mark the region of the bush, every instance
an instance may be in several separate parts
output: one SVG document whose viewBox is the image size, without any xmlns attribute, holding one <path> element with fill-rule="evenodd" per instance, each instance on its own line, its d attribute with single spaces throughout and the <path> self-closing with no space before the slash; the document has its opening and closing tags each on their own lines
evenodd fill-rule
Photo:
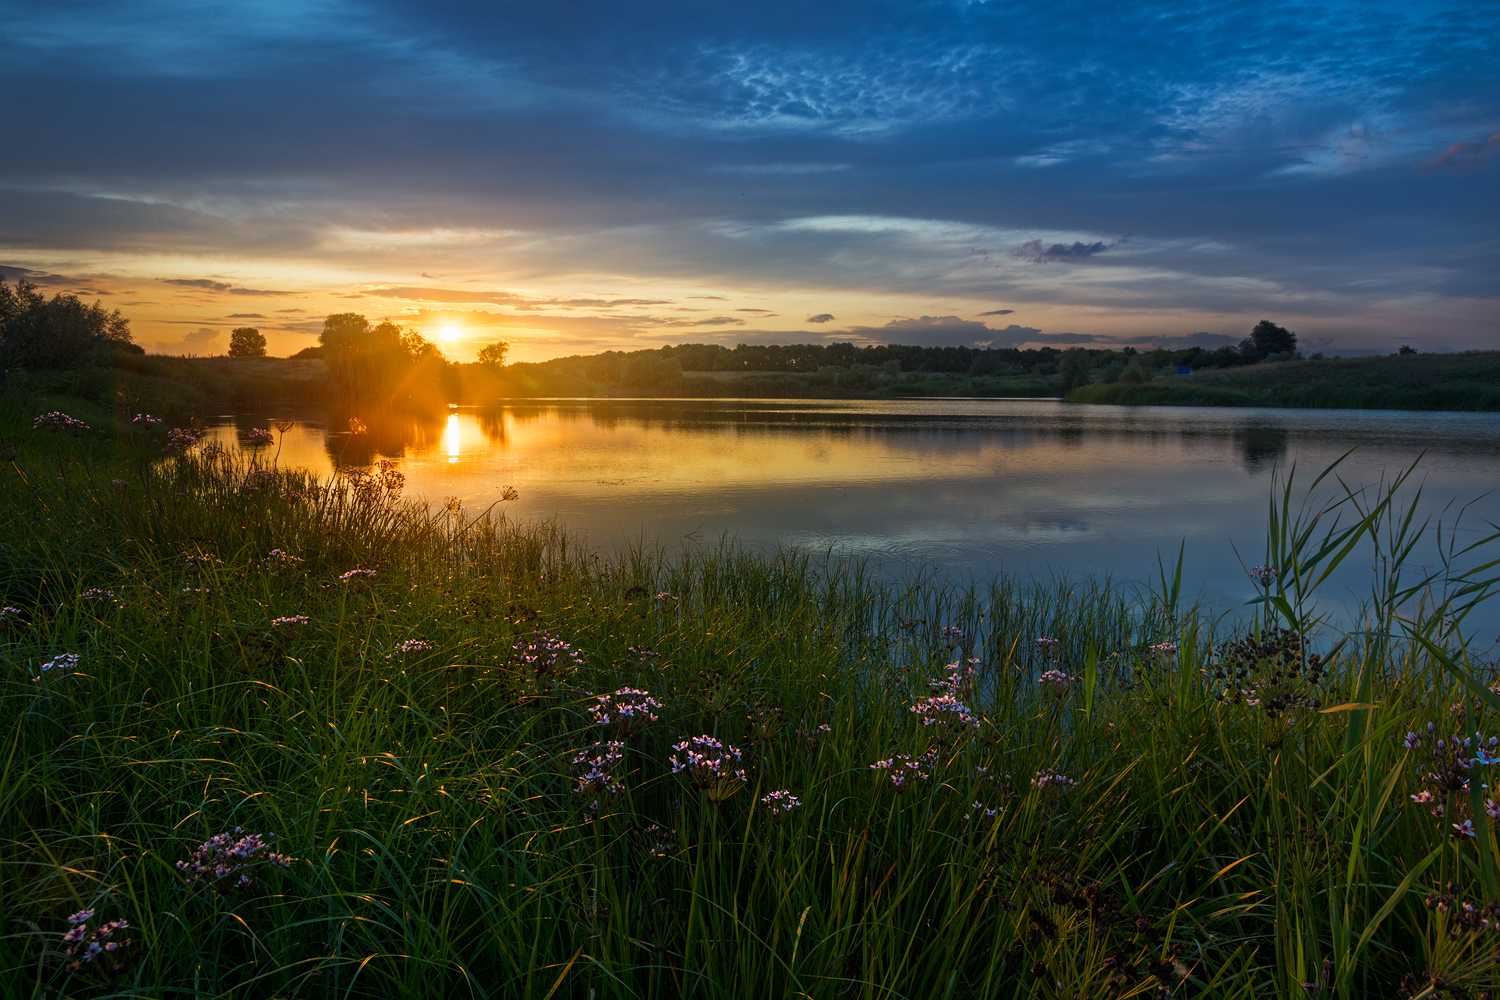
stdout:
<svg viewBox="0 0 1500 1000">
<path fill-rule="evenodd" d="M 99 303 L 87 307 L 75 294 L 59 293 L 49 300 L 34 285 L 22 280 L 12 289 L 0 278 L 0 368 L 68 370 L 85 367 L 106 367 L 112 362 L 117 347 L 130 348 L 132 339 L 127 320 L 118 310 L 108 311 Z"/>
</svg>

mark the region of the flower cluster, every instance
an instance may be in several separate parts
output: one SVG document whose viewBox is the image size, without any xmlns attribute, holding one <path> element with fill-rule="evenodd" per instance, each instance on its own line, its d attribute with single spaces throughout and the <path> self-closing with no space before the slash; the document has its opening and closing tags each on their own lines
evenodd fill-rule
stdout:
<svg viewBox="0 0 1500 1000">
<path fill-rule="evenodd" d="M 1053 668 L 1046 671 L 1038 677 L 1038 683 L 1047 694 L 1060 698 L 1067 695 L 1076 678 L 1062 670 Z"/>
<path fill-rule="evenodd" d="M 1455 883 L 1450 882 L 1446 887 L 1447 892 L 1430 892 L 1425 900 L 1426 908 L 1448 916 L 1448 938 L 1456 941 L 1462 934 L 1475 935 L 1485 932 L 1500 932 L 1500 905 L 1493 901 L 1481 907 L 1469 902 L 1460 902 L 1457 898 L 1461 888 Z"/>
<path fill-rule="evenodd" d="M 625 789 L 615 773 L 615 769 L 623 759 L 623 743 L 612 741 L 594 742 L 590 748 L 579 751 L 572 759 L 573 795 L 595 797 L 586 807 L 588 812 L 595 813 L 599 810 L 601 796 L 605 794 L 618 794 Z"/>
<path fill-rule="evenodd" d="M 145 413 L 136 413 L 131 422 L 138 426 L 149 428 L 160 425 L 164 423 L 164 419 Z"/>
<path fill-rule="evenodd" d="M 258 469 L 248 473 L 244 480 L 237 486 L 240 494 L 248 496 L 278 486 L 280 482 L 280 476 L 276 471 L 268 469 Z"/>
<path fill-rule="evenodd" d="M 781 789 L 773 791 L 761 797 L 760 801 L 769 811 L 774 821 L 778 821 L 802 806 L 800 800 L 788 790 Z"/>
<path fill-rule="evenodd" d="M 0 607 L 0 634 L 9 629 L 13 625 L 18 624 L 22 621 L 23 615 L 21 609 L 11 606 Z"/>
<path fill-rule="evenodd" d="M 1259 642 L 1251 635 L 1224 646 L 1209 675 L 1225 687 L 1217 697 L 1222 702 L 1260 707 L 1270 719 L 1300 709 L 1316 711 L 1322 707 L 1321 688 L 1324 673 L 1320 654 L 1306 653 L 1304 636 L 1283 627 L 1266 630 Z"/>
<path fill-rule="evenodd" d="M 375 578 L 377 574 L 375 570 L 365 569 L 353 569 L 340 575 L 338 579 L 343 582 L 348 583 L 360 583 L 367 580 Z"/>
<path fill-rule="evenodd" d="M 67 676 L 76 672 L 79 666 L 80 656 L 76 653 L 64 653 L 56 656 L 42 663 L 39 668 L 39 674 L 31 678 L 33 683 L 41 681 L 44 676 Z"/>
<path fill-rule="evenodd" d="M 229 452 L 221 443 L 214 441 L 203 446 L 200 450 L 200 457 L 210 462 L 220 460 L 228 457 Z"/>
<path fill-rule="evenodd" d="M 263 561 L 265 565 L 272 566 L 291 567 L 304 562 L 303 558 L 292 555 L 279 548 L 271 550 Z"/>
<path fill-rule="evenodd" d="M 1163 642 L 1146 647 L 1150 651 L 1160 655 L 1165 656 L 1177 653 L 1179 649 L 1178 644 L 1170 642 Z"/>
<path fill-rule="evenodd" d="M 176 867 L 187 876 L 188 884 L 208 879 L 216 889 L 247 889 L 255 882 L 248 872 L 258 865 L 271 864 L 286 868 L 295 859 L 269 850 L 269 845 L 260 834 L 244 834 L 240 827 L 231 832 L 219 834 L 199 846 L 188 861 L 178 861 Z"/>
<path fill-rule="evenodd" d="M 538 676 L 565 676 L 573 672 L 582 661 L 582 654 L 554 634 L 542 631 L 535 633 L 530 639 L 516 643 L 513 647 L 521 664 L 531 667 Z"/>
<path fill-rule="evenodd" d="M 955 649 L 966 648 L 969 644 L 969 637 L 963 629 L 957 626 L 945 626 L 938 629 L 938 640 L 946 649 L 951 651 Z"/>
<path fill-rule="evenodd" d="M 742 766 L 742 755 L 739 749 L 707 735 L 700 735 L 673 745 L 672 774 L 684 773 L 698 787 L 709 793 L 710 798 L 718 800 L 726 797 L 749 780 Z"/>
<path fill-rule="evenodd" d="M 392 653 L 388 654 L 385 658 L 389 660 L 415 653 L 431 652 L 435 647 L 432 642 L 421 639 L 410 639 L 402 642 L 397 645 Z"/>
<path fill-rule="evenodd" d="M 128 953 L 133 939 L 116 936 L 129 927 L 129 922 L 123 919 L 107 922 L 91 929 L 88 924 L 96 912 L 92 908 L 74 913 L 67 918 L 70 928 L 63 936 L 63 957 L 67 960 L 63 969 L 70 974 L 77 974 L 84 970 L 97 971 L 110 978 L 121 976 L 128 969 Z"/>
<path fill-rule="evenodd" d="M 189 428 L 180 427 L 169 430 L 163 450 L 169 454 L 184 455 L 198 443 L 198 433 Z"/>
<path fill-rule="evenodd" d="M 274 436 L 269 429 L 264 429 L 252 428 L 246 434 L 246 444 L 251 447 L 263 447 L 274 443 Z"/>
<path fill-rule="evenodd" d="M 1038 648 L 1045 652 L 1050 652 L 1061 643 L 1059 639 L 1046 636 L 1041 636 L 1036 639 L 1036 644 Z"/>
<path fill-rule="evenodd" d="M 652 599 L 659 607 L 665 608 L 673 606 L 678 602 L 678 598 L 670 593 L 663 591 L 654 595 Z"/>
<path fill-rule="evenodd" d="M 796 733 L 797 738 L 806 752 L 810 754 L 818 749 L 822 742 L 831 732 L 831 725 L 824 723 L 814 727 L 799 721 Z"/>
<path fill-rule="evenodd" d="M 1407 733 L 1402 745 L 1415 752 L 1418 780 L 1426 787 L 1409 797 L 1414 804 L 1431 807 L 1432 816 L 1443 818 L 1446 814 L 1446 802 L 1449 796 L 1457 796 L 1458 821 L 1451 824 L 1454 837 L 1475 837 L 1472 819 L 1466 817 L 1470 810 L 1470 777 L 1474 766 L 1500 763 L 1500 738 L 1485 739 L 1478 733 L 1472 738 L 1455 735 L 1445 739 L 1438 737 L 1435 725 L 1429 722 L 1425 729 Z M 1500 806 L 1487 797 L 1484 803 L 1485 814 L 1492 820 L 1500 819 Z"/>
<path fill-rule="evenodd" d="M 275 618 L 270 623 L 273 627 L 283 629 L 296 629 L 308 625 L 312 619 L 305 615 L 295 615 Z"/>
<path fill-rule="evenodd" d="M 929 688 L 936 692 L 944 692 L 960 697 L 971 691 L 977 672 L 976 665 L 982 661 L 977 657 L 971 657 L 945 665 L 945 678 L 928 682 Z"/>
<path fill-rule="evenodd" d="M 918 717 L 924 727 L 929 726 L 944 727 L 943 731 L 956 735 L 967 730 L 977 730 L 980 726 L 980 721 L 968 707 L 951 694 L 944 694 L 926 698 L 909 707 L 909 711 Z"/>
<path fill-rule="evenodd" d="M 659 719 L 653 710 L 662 708 L 662 702 L 650 696 L 649 691 L 623 687 L 611 693 L 597 695 L 588 710 L 597 725 L 612 726 L 622 738 L 639 733 L 648 724 Z"/>
<path fill-rule="evenodd" d="M 222 561 L 212 554 L 201 553 L 187 556 L 184 560 L 184 567 L 190 571 L 202 573 L 217 565 L 223 565 Z"/>
<path fill-rule="evenodd" d="M 93 603 L 106 603 L 115 600 L 115 594 L 111 590 L 100 588 L 90 588 L 80 595 L 81 599 Z"/>
<path fill-rule="evenodd" d="M 1031 782 L 1032 787 L 1045 795 L 1054 792 L 1067 791 L 1079 783 L 1075 780 L 1070 779 L 1063 773 L 1054 769 L 1046 768 L 1037 772 Z"/>
<path fill-rule="evenodd" d="M 77 435 L 91 430 L 90 426 L 85 423 L 59 411 L 52 411 L 35 417 L 32 425 L 34 430 L 46 430 L 59 433 L 65 432 Z"/>
<path fill-rule="evenodd" d="M 1256 565 L 1248 572 L 1252 581 L 1262 588 L 1267 588 L 1280 572 L 1276 566 L 1270 566 Z"/>
<path fill-rule="evenodd" d="M 914 757 L 899 753 L 890 758 L 872 763 L 869 768 L 886 772 L 890 780 L 898 793 L 904 793 L 909 785 L 932 778 L 930 770 L 936 761 L 937 748 L 931 748 L 925 753 Z"/>
</svg>

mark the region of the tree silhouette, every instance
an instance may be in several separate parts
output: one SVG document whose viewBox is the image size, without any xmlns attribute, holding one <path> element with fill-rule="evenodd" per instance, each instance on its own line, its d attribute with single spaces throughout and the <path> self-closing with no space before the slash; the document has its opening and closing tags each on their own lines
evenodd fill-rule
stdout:
<svg viewBox="0 0 1500 1000">
<path fill-rule="evenodd" d="M 244 327 L 232 330 L 228 351 L 229 357 L 264 357 L 266 353 L 266 339 L 257 328 Z"/>
</svg>

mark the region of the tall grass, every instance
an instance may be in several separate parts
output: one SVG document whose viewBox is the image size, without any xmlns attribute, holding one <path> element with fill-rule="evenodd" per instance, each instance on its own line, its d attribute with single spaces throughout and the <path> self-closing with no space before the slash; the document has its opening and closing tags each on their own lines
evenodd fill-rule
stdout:
<svg viewBox="0 0 1500 1000">
<path fill-rule="evenodd" d="M 159 438 L 122 429 L 70 437 L 29 430 L 36 403 L 0 397 L 3 603 L 15 607 L 0 638 L 0 912 L 0 978 L 16 996 L 840 997 L 1475 996 L 1500 984 L 1494 931 L 1471 928 L 1462 904 L 1500 899 L 1485 763 L 1471 762 L 1469 791 L 1422 777 L 1453 764 L 1431 741 L 1500 728 L 1492 664 L 1465 640 L 1465 616 L 1495 593 L 1494 540 L 1446 551 L 1442 573 L 1412 580 L 1402 558 L 1428 532 L 1404 477 L 1371 491 L 1286 479 L 1270 502 L 1264 594 L 1244 620 L 1213 619 L 1180 595 L 1180 573 L 1164 563 L 1154 588 L 1127 591 L 1089 580 L 879 583 L 856 563 L 725 547 L 668 558 L 643 550 L 606 558 L 578 549 L 561 529 L 406 503 L 393 476 L 318 482 L 260 459 L 162 458 Z M 187 877 L 177 866 L 214 835 L 237 829 L 267 835 L 289 866 L 241 860 L 251 881 Z M 1358 630 L 1337 635 L 1319 614 L 1317 587 L 1341 560 L 1374 555 L 1380 570 Z M 130 947 L 68 971 L 66 916 L 129 920 Z M 739 749 L 746 780 L 691 780 L 674 745 L 705 734 Z M 638 731 L 595 722 L 596 697 L 624 687 L 646 691 L 662 705 Z M 578 795 L 581 753 L 620 743 L 612 774 Z M 760 801 L 780 789 L 801 802 L 788 812 Z M 109 415 L 75 406 L 71 414 L 104 428 Z"/>
</svg>

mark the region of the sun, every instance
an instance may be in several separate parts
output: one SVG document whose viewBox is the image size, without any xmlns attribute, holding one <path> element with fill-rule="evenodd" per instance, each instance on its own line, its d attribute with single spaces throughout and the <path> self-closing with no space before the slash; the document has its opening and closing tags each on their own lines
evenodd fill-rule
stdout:
<svg viewBox="0 0 1500 1000">
<path fill-rule="evenodd" d="M 446 342 L 455 342 L 463 336 L 462 330 L 454 326 L 444 326 L 439 333 L 439 337 Z"/>
</svg>

